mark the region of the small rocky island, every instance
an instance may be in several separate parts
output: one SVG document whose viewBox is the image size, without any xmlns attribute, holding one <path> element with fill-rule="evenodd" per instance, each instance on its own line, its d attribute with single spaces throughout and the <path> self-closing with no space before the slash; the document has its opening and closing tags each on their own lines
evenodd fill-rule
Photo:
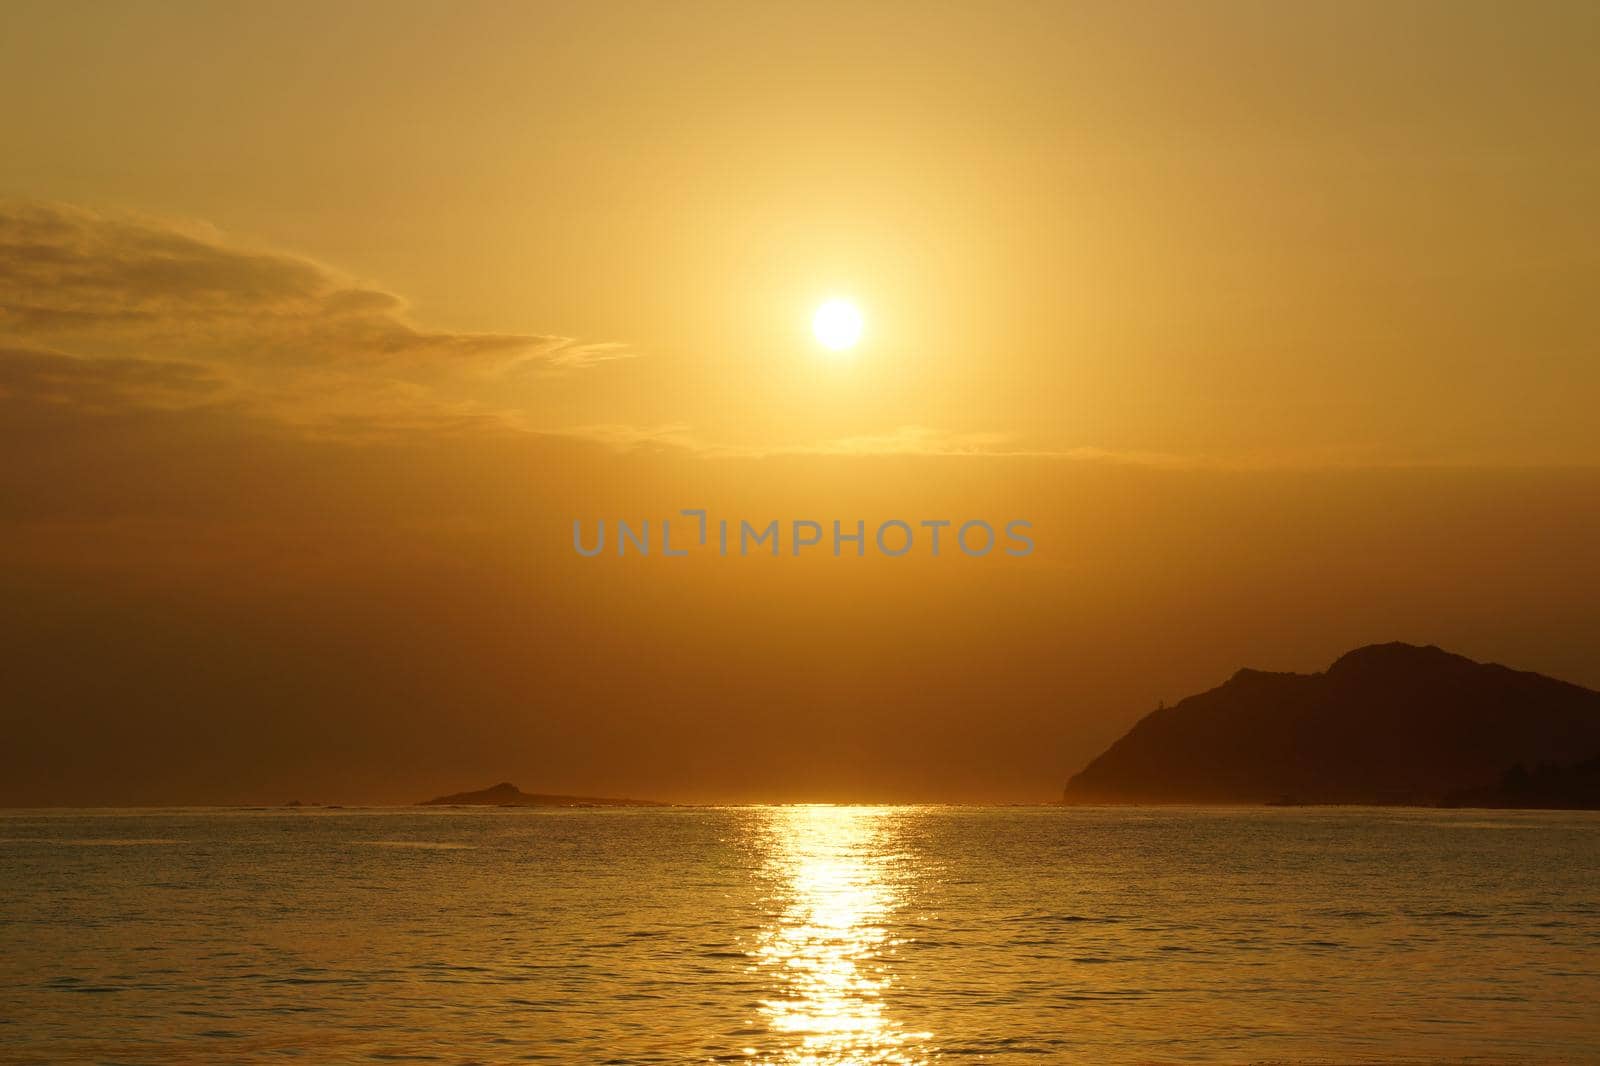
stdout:
<svg viewBox="0 0 1600 1066">
<path fill-rule="evenodd" d="M 655 801 L 577 796 L 571 795 L 524 793 L 513 783 L 503 782 L 482 790 L 452 794 L 424 801 L 418 805 L 439 806 L 561 807 L 657 807 L 666 805 Z"/>
<path fill-rule="evenodd" d="M 1070 781 L 1062 797 L 1065 803 L 1344 804 L 1558 807 L 1600 807 L 1600 692 L 1534 673 L 1478 662 L 1432 647 L 1394 643 L 1357 648 L 1317 674 L 1271 673 L 1243 668 L 1221 686 L 1150 713 Z"/>
</svg>

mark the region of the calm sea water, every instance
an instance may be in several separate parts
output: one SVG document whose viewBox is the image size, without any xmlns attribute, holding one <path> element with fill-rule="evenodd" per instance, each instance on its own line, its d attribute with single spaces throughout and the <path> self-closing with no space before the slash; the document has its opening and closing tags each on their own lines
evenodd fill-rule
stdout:
<svg viewBox="0 0 1600 1066">
<path fill-rule="evenodd" d="M 373 1061 L 777 1064 L 1319 1060 L 1600 1061 L 1600 815 L 1312 809 L 1243 810 L 782 807 L 729 809 L 22 812 L 0 814 L 0 1062 L 364 1062 Z"/>
</svg>

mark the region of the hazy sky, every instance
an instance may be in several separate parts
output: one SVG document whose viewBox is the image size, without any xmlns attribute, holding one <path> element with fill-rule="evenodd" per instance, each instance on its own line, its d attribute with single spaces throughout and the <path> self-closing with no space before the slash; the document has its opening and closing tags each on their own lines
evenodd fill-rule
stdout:
<svg viewBox="0 0 1600 1066">
<path fill-rule="evenodd" d="M 622 4 L 11 4 L 0 23 L 0 665 L 5 669 L 0 801 L 414 799 L 511 777 L 525 788 L 693 798 L 1044 798 L 1144 710 L 1224 680 L 1238 666 L 1318 670 L 1355 643 L 1407 638 L 1600 686 L 1600 350 L 1599 8 L 1590 3 Z M 583 560 L 570 549 L 572 519 L 657 519 L 695 505 L 733 519 L 1030 519 L 1038 549 L 1027 559 Z M 861 306 L 867 336 L 846 358 L 830 356 L 810 336 L 811 311 L 836 294 Z"/>
</svg>

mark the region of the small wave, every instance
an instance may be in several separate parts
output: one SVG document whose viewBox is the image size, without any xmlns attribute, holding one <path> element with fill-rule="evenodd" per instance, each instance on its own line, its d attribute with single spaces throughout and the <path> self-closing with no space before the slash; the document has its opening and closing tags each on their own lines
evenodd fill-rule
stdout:
<svg viewBox="0 0 1600 1066">
<path fill-rule="evenodd" d="M 36 838 L 29 842 L 74 847 L 122 847 L 145 846 L 175 846 L 184 842 L 176 839 L 160 838 L 74 838 L 56 839 Z"/>
<path fill-rule="evenodd" d="M 1402 911 L 1407 917 L 1422 919 L 1466 920 L 1487 920 L 1492 916 L 1485 913 L 1454 909 L 1426 910 L 1409 909 Z"/>
<path fill-rule="evenodd" d="M 1007 922 L 1050 922 L 1062 924 L 1117 924 L 1123 922 L 1122 918 L 1111 916 L 1089 916 L 1077 914 L 1060 914 L 1037 911 L 1006 916 L 1000 920 Z"/>
</svg>

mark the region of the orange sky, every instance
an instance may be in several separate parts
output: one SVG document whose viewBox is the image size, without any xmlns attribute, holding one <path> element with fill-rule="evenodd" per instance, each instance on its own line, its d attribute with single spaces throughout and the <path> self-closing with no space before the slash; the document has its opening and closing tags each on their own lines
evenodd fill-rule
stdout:
<svg viewBox="0 0 1600 1066">
<path fill-rule="evenodd" d="M 699 799 L 1042 799 L 1145 709 L 1221 681 L 1240 665 L 1311 671 L 1359 642 L 1411 639 L 1600 686 L 1591 651 L 1600 632 L 1600 393 L 1594 69 L 1600 14 L 1585 4 L 629 5 L 15 5 L 0 20 L 0 584 L 5 688 L 0 801 L 412 799 L 510 777 L 527 789 Z M 1027 559 L 580 560 L 569 547 L 572 519 L 656 519 L 696 505 L 733 519 L 1031 519 L 1038 549 Z M 868 333 L 846 359 L 828 358 L 809 333 L 812 309 L 836 293 L 861 305 Z"/>
</svg>

